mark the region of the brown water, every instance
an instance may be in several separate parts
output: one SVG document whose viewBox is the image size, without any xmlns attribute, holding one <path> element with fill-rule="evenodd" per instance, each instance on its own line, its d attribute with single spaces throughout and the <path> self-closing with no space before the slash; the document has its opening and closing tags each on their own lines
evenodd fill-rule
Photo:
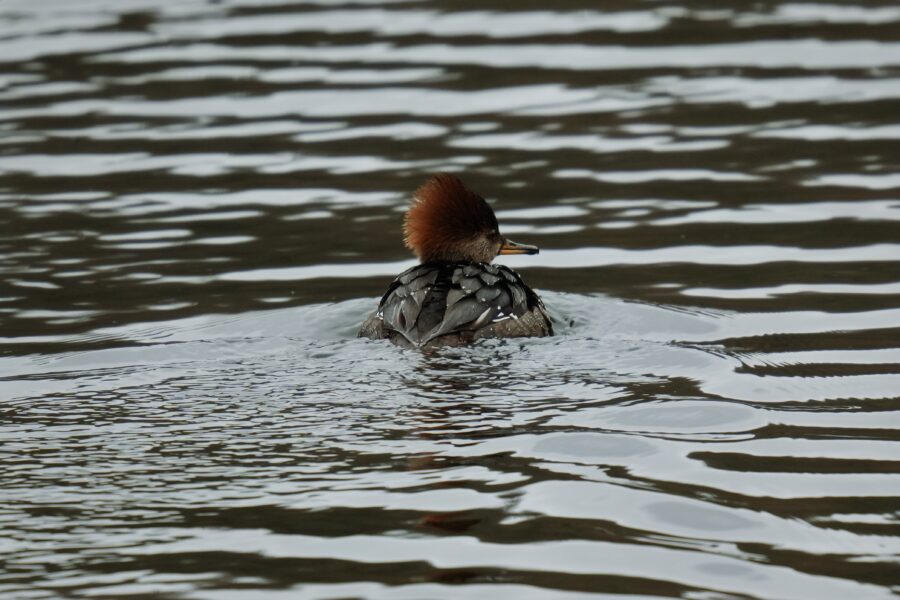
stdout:
<svg viewBox="0 0 900 600">
<path fill-rule="evenodd" d="M 11 598 L 395 599 L 642 597 L 886 599 L 900 588 L 900 9 L 895 2 L 659 2 L 558 3 L 287 0 L 4 0 L 0 8 L 0 597 Z M 557 338 L 496 342 L 428 356 L 353 337 L 393 275 L 412 263 L 400 240 L 401 213 L 411 191 L 436 170 L 455 171 L 493 201 L 506 234 L 544 248 L 540 256 L 504 259 L 540 291 L 557 322 Z"/>
</svg>

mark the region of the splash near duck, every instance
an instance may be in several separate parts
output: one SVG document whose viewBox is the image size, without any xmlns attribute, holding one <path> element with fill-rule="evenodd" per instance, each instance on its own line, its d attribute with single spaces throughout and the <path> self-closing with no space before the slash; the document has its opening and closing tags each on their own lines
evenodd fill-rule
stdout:
<svg viewBox="0 0 900 600">
<path fill-rule="evenodd" d="M 419 348 L 467 345 L 484 338 L 539 337 L 552 335 L 552 324 L 540 298 L 513 269 L 490 263 L 497 255 L 538 254 L 538 247 L 513 242 L 501 235 L 496 217 L 484 198 L 467 188 L 457 176 L 437 173 L 416 191 L 404 221 L 405 244 L 421 260 L 419 264 L 402 273 L 389 285 L 376 310 L 362 325 L 359 336 L 374 339 L 388 339 L 398 345 Z"/>
</svg>

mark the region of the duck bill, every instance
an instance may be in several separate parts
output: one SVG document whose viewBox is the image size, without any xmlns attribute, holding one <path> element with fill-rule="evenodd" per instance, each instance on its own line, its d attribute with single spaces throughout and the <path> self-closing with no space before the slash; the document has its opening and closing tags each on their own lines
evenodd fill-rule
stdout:
<svg viewBox="0 0 900 600">
<path fill-rule="evenodd" d="M 539 249 L 537 246 L 518 243 L 510 240 L 504 240 L 504 241 L 498 253 L 500 255 L 519 255 L 524 254 L 531 255 L 539 253 Z"/>
</svg>

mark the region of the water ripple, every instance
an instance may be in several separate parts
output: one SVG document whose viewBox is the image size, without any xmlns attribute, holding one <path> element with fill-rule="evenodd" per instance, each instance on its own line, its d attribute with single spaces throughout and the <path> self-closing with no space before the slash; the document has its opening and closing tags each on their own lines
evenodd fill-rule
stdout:
<svg viewBox="0 0 900 600">
<path fill-rule="evenodd" d="M 896 593 L 900 291 L 896 157 L 900 10 L 883 2 L 713 5 L 693 2 L 597 6 L 574 2 L 536 9 L 498 2 L 445 4 L 385 0 L 81 0 L 5 1 L 0 8 L 0 276 L 0 465 L 4 476 L 0 500 L 0 597 L 369 598 L 887 598 Z M 505 258 L 543 297 L 558 332 L 553 338 L 498 341 L 424 354 L 354 337 L 391 278 L 414 262 L 402 242 L 402 213 L 410 195 L 431 171 L 458 172 L 494 205 L 504 233 L 542 248 L 538 256 Z"/>
</svg>

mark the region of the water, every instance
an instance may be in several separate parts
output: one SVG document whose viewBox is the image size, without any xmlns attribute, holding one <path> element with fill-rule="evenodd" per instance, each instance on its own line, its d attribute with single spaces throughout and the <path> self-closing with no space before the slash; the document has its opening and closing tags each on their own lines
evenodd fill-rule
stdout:
<svg viewBox="0 0 900 600">
<path fill-rule="evenodd" d="M 900 123 L 900 10 L 894 2 L 796 3 L 613 2 L 553 4 L 250 0 L 159 2 L 155 0 L 6 0 L 0 7 L 0 272 L 0 598 L 666 598 L 886 598 L 899 591 L 900 439 Z M 540 256 L 504 259 L 540 291 L 558 326 L 555 338 L 503 341 L 424 355 L 353 337 L 393 275 L 413 263 L 400 241 L 401 213 L 411 191 L 436 170 L 454 171 L 494 202 L 505 233 L 543 248 Z"/>
</svg>

